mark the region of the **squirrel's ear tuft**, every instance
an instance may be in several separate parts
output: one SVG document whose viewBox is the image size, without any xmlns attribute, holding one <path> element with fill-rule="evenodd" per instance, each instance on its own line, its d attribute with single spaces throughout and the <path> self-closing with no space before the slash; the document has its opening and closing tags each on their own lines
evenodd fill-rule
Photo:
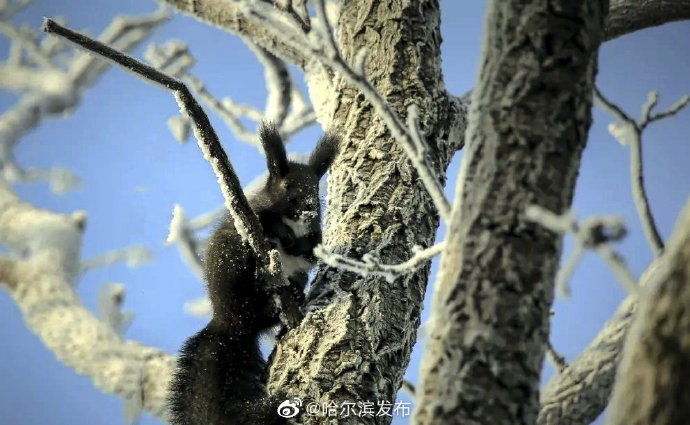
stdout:
<svg viewBox="0 0 690 425">
<path fill-rule="evenodd" d="M 338 152 L 340 140 L 335 134 L 328 132 L 324 134 L 311 154 L 308 163 L 310 167 L 318 177 L 323 176 L 329 168 Z"/>
<path fill-rule="evenodd" d="M 289 172 L 289 166 L 285 148 L 282 138 L 274 125 L 270 122 L 263 121 L 259 128 L 259 135 L 260 141 L 265 153 L 269 175 L 272 179 L 285 177 Z"/>
</svg>

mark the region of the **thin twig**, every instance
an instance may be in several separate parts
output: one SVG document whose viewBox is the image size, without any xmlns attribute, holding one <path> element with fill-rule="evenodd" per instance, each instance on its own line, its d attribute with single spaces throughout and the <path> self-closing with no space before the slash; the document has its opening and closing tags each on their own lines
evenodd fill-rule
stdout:
<svg viewBox="0 0 690 425">
<path fill-rule="evenodd" d="M 44 23 L 44 30 L 62 37 L 74 44 L 103 57 L 140 76 L 146 80 L 168 89 L 173 94 L 182 113 L 194 123 L 194 133 L 204 157 L 208 160 L 216 176 L 225 200 L 225 204 L 233 220 L 234 226 L 243 241 L 249 245 L 256 255 L 258 264 L 268 281 L 269 286 L 280 290 L 280 297 L 284 310 L 290 312 L 290 317 L 287 317 L 288 326 L 295 326 L 299 321 L 299 308 L 294 305 L 294 301 L 287 291 L 287 283 L 282 275 L 280 264 L 274 261 L 257 217 L 251 209 L 241 188 L 239 180 L 206 114 L 183 82 L 167 75 L 152 67 L 91 38 L 60 25 L 48 18 Z"/>
<path fill-rule="evenodd" d="M 596 87 L 594 91 L 595 98 L 603 108 L 613 114 L 624 128 L 624 133 L 617 133 L 622 144 L 629 144 L 630 159 L 629 163 L 630 169 L 630 177 L 633 200 L 642 224 L 642 228 L 655 257 L 659 257 L 663 253 L 664 245 L 654 219 L 644 183 L 642 140 L 642 131 L 650 121 L 651 110 L 656 103 L 656 97 L 651 95 L 643 110 L 644 117 L 641 122 L 636 122 L 621 109 L 603 96 Z"/>
<path fill-rule="evenodd" d="M 443 249 L 445 243 L 441 242 L 428 248 L 417 250 L 409 260 L 399 264 L 381 264 L 378 259 L 369 254 L 365 254 L 360 261 L 342 255 L 329 252 L 321 245 L 317 246 L 314 251 L 315 255 L 321 260 L 329 266 L 356 273 L 363 276 L 376 275 L 384 277 L 388 282 L 392 282 L 402 275 L 416 271 L 420 265 L 427 262 L 440 253 Z"/>
<path fill-rule="evenodd" d="M 403 392 L 414 402 L 416 398 L 416 386 L 411 381 L 404 379 L 401 386 L 400 390 Z"/>
<path fill-rule="evenodd" d="M 568 367 L 568 364 L 564 356 L 557 352 L 553 346 L 550 340 L 547 340 L 547 348 L 546 352 L 547 358 L 552 364 L 555 370 L 560 374 L 564 369 Z"/>
</svg>

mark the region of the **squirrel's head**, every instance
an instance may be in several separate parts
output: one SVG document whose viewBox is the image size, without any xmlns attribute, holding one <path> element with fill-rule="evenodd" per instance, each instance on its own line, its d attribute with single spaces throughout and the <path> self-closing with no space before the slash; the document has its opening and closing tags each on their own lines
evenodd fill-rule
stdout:
<svg viewBox="0 0 690 425">
<path fill-rule="evenodd" d="M 328 132 L 324 135 L 310 155 L 306 163 L 296 162 L 288 159 L 283 141 L 277 129 L 272 124 L 262 123 L 259 132 L 260 140 L 266 156 L 268 176 L 255 191 L 248 196 L 250 204 L 259 217 L 268 239 L 279 243 L 284 251 L 292 256 L 304 258 L 311 263 L 315 262 L 312 249 L 321 242 L 319 184 L 321 178 L 326 172 L 336 156 L 338 148 L 338 138 Z"/>
</svg>

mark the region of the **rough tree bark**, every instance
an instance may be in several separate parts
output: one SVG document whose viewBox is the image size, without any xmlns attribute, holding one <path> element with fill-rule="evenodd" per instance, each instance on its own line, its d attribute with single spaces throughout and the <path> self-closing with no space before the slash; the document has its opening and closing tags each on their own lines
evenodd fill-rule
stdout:
<svg viewBox="0 0 690 425">
<path fill-rule="evenodd" d="M 615 381 L 615 388 L 611 399 L 608 423 L 612 425 L 642 425 L 651 424 L 680 425 L 687 424 L 690 417 L 690 391 L 687 386 L 690 373 L 690 277 L 690 202 L 681 214 L 672 238 L 663 256 L 659 259 L 656 273 L 641 295 L 638 310 L 625 345 Z"/>
<path fill-rule="evenodd" d="M 483 56 L 478 85 L 473 91 L 465 151 L 445 249 L 442 257 L 424 360 L 414 419 L 414 424 L 534 424 L 538 410 L 538 385 L 548 330 L 553 284 L 560 251 L 560 241 L 556 235 L 525 221 L 524 214 L 529 205 L 535 204 L 560 214 L 570 207 L 581 152 L 585 145 L 591 118 L 591 101 L 597 50 L 602 39 L 607 0 L 592 0 L 583 2 L 491 1 L 486 23 Z"/>
</svg>

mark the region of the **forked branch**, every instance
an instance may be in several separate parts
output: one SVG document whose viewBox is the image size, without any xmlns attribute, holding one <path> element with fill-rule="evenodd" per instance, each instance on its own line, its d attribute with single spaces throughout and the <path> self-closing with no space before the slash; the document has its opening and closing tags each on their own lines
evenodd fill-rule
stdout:
<svg viewBox="0 0 690 425">
<path fill-rule="evenodd" d="M 652 112 L 658 101 L 658 95 L 655 91 L 650 93 L 647 101 L 642 108 L 642 116 L 639 120 L 635 120 L 618 106 L 609 100 L 595 87 L 594 92 L 594 98 L 601 108 L 613 115 L 617 122 L 609 126 L 609 131 L 621 144 L 629 146 L 630 158 L 630 179 L 633 199 L 642 224 L 642 228 L 655 257 L 659 257 L 663 253 L 664 243 L 655 222 L 644 183 L 642 135 L 647 126 L 653 122 L 674 116 L 690 102 L 690 97 L 686 96 L 664 111 L 657 113 Z"/>
</svg>

